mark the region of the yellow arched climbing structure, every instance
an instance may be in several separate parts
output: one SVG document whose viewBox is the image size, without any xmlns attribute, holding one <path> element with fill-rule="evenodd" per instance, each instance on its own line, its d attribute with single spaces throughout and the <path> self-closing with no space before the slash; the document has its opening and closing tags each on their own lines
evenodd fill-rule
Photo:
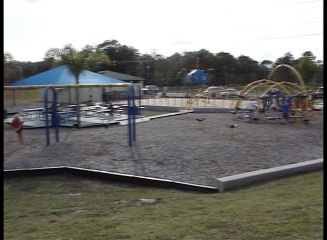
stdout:
<svg viewBox="0 0 327 240">
<path fill-rule="evenodd" d="M 306 106 L 305 117 L 311 117 L 313 110 L 313 91 L 305 86 L 304 82 L 301 76 L 295 68 L 291 66 L 285 64 L 281 64 L 274 68 L 270 74 L 268 75 L 268 79 L 257 80 L 247 85 L 244 89 L 240 91 L 240 96 L 235 105 L 235 111 L 238 111 L 242 105 L 242 102 L 247 99 L 255 98 L 259 102 L 260 97 L 267 94 L 271 89 L 277 87 L 284 95 L 291 96 L 295 96 L 298 98 L 292 98 L 292 104 L 291 108 L 295 110 L 295 115 L 298 115 L 298 106 L 299 102 L 295 102 L 300 98 Z M 298 84 L 293 83 L 285 81 L 283 82 L 278 82 L 271 80 L 276 71 L 284 66 L 289 69 L 294 73 L 298 80 Z M 256 114 L 258 115 L 260 107 L 258 105 Z M 234 117 L 235 120 L 235 114 Z"/>
<path fill-rule="evenodd" d="M 186 110 L 190 111 L 194 109 L 195 104 L 199 101 L 200 98 L 206 98 L 206 99 L 209 103 L 209 97 L 210 99 L 209 95 L 205 90 L 201 89 L 200 89 L 196 95 L 192 96 L 191 97 L 187 99 L 185 106 L 183 106 L 183 109 Z"/>
</svg>

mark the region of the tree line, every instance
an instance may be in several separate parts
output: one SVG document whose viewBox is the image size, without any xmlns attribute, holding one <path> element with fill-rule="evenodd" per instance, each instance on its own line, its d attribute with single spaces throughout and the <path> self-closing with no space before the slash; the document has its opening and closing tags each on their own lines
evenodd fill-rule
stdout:
<svg viewBox="0 0 327 240">
<path fill-rule="evenodd" d="M 150 54 L 142 54 L 136 49 L 130 46 L 122 45 L 116 40 L 107 40 L 102 43 L 94 47 L 87 44 L 80 52 L 88 50 L 95 49 L 106 55 L 109 60 L 103 61 L 100 60 L 95 64 L 88 66 L 89 71 L 96 72 L 107 70 L 144 78 L 145 80 L 144 85 L 173 86 L 181 86 L 185 85 L 186 74 L 196 68 L 196 64 L 199 63 L 199 68 L 208 73 L 210 77 L 210 81 L 209 85 L 226 85 L 230 86 L 245 85 L 260 79 L 266 79 L 271 71 L 277 66 L 281 64 L 286 64 L 292 66 L 299 72 L 305 83 L 309 87 L 315 87 L 323 85 L 323 60 L 316 60 L 316 56 L 310 51 L 304 52 L 301 57 L 297 59 L 289 52 L 279 58 L 274 62 L 267 60 L 260 62 L 255 61 L 251 57 L 242 55 L 237 58 L 226 52 L 212 53 L 205 49 L 190 52 L 176 53 L 166 58 L 154 51 Z M 24 62 L 16 61 L 10 53 L 4 53 L 4 85 L 35 75 L 59 66 L 62 62 L 57 57 L 57 53 L 63 49 L 52 48 L 47 51 L 42 62 Z M 285 81 L 297 83 L 297 78 L 292 72 L 285 68 L 275 73 L 273 81 Z"/>
</svg>

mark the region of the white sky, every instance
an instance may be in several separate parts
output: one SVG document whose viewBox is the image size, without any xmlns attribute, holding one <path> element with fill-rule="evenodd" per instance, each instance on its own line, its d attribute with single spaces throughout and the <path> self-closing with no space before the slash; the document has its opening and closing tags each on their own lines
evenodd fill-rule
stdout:
<svg viewBox="0 0 327 240">
<path fill-rule="evenodd" d="M 323 60 L 323 0 L 185 0 L 18 0 L 4 0 L 4 51 L 12 54 L 15 60 L 36 62 L 42 61 L 47 51 L 51 48 L 61 48 L 70 43 L 75 48 L 79 50 L 86 45 L 96 45 L 108 40 L 117 40 L 120 44 L 136 48 L 142 54 L 155 52 L 167 57 L 177 52 L 207 50 L 212 53 L 227 52 L 236 57 L 246 55 L 259 62 L 266 60 L 275 61 L 289 51 L 297 59 L 306 51 L 311 51 L 319 60 Z"/>
</svg>

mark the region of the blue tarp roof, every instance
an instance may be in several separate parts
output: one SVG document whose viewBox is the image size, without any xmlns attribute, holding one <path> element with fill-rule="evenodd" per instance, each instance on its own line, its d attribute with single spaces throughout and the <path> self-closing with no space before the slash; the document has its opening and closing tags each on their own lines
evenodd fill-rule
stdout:
<svg viewBox="0 0 327 240">
<path fill-rule="evenodd" d="M 69 71 L 67 66 L 63 65 L 63 66 L 58 67 L 44 72 L 15 82 L 8 85 L 9 86 L 17 86 L 38 85 L 67 85 L 76 84 L 76 80 L 74 76 Z M 95 73 L 87 70 L 84 70 L 81 74 L 79 80 L 80 84 L 104 84 L 127 83 L 127 82 L 106 76 L 102 74 Z"/>
<path fill-rule="evenodd" d="M 188 72 L 186 79 L 186 82 L 191 83 L 209 83 L 209 77 L 208 73 L 206 73 L 202 70 L 198 69 L 194 69 L 196 70 L 192 70 L 189 74 Z"/>
</svg>

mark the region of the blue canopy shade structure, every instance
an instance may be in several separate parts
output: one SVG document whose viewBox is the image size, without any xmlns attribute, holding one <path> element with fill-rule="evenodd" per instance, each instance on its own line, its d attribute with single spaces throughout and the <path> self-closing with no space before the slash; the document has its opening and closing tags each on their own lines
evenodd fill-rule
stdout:
<svg viewBox="0 0 327 240">
<path fill-rule="evenodd" d="M 63 65 L 47 71 L 35 75 L 15 82 L 6 86 L 19 86 L 40 85 L 69 85 L 76 84 L 75 76 L 70 73 L 67 66 Z M 84 70 L 81 74 L 79 80 L 79 85 L 88 84 L 116 84 L 114 83 L 121 84 L 126 84 L 127 82 L 106 76 L 102 74 L 95 73 L 87 70 Z"/>
<path fill-rule="evenodd" d="M 194 69 L 196 70 L 193 70 L 189 73 L 187 74 L 186 81 L 188 83 L 209 83 L 209 77 L 208 73 L 206 73 L 202 70 L 198 69 Z"/>
</svg>

